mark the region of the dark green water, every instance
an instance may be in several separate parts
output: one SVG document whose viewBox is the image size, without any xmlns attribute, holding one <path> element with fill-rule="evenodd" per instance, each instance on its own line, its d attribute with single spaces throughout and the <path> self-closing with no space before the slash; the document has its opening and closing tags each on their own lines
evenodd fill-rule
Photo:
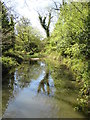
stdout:
<svg viewBox="0 0 90 120">
<path fill-rule="evenodd" d="M 70 79 L 72 79 L 72 76 L 70 72 L 69 75 L 66 69 L 65 71 L 65 66 L 61 66 L 58 68 L 55 67 L 49 64 L 50 65 L 45 64 L 45 62 L 39 62 L 41 61 L 34 63 L 30 64 L 28 63 L 24 63 L 20 66 L 15 68 L 14 73 L 13 73 L 10 75 L 5 76 L 3 79 L 3 81 L 7 81 L 8 82 L 3 82 L 3 87 L 2 92 L 3 98 L 2 96 L 3 103 L 2 101 L 3 113 L 3 118 L 84 118 L 85 116 L 79 112 L 75 112 L 74 110 L 74 106 L 76 103 L 76 101 L 78 94 L 77 88 L 75 86 L 75 81 Z"/>
</svg>

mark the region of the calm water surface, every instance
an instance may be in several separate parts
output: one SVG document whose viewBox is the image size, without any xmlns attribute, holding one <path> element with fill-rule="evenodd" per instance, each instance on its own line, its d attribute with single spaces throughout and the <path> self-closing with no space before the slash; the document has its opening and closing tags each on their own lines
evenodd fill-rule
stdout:
<svg viewBox="0 0 90 120">
<path fill-rule="evenodd" d="M 49 65 L 49 68 L 48 65 L 44 63 L 46 62 L 39 62 L 41 61 L 34 63 L 30 64 L 28 63 L 24 63 L 20 66 L 15 68 L 14 73 L 13 73 L 10 75 L 5 76 L 3 79 L 3 81 L 8 81 L 3 83 L 3 89 L 2 91 L 3 95 L 2 100 L 3 98 L 2 108 L 3 106 L 3 118 L 83 118 L 84 116 L 83 114 L 74 111 L 74 105 L 76 101 L 78 93 L 75 87 L 75 85 L 74 81 L 70 81 L 70 76 L 68 79 L 66 75 L 66 77 L 62 79 L 62 75 L 60 79 L 60 72 L 53 68 Z M 61 70 L 61 74 L 62 73 L 64 72 L 62 68 Z M 73 90 L 70 88 L 73 87 Z M 65 74 L 67 74 L 67 73 L 63 73 Z"/>
</svg>

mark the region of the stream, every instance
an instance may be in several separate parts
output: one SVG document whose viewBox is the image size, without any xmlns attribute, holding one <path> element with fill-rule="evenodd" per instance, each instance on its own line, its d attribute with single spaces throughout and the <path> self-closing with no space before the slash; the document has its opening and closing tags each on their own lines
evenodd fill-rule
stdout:
<svg viewBox="0 0 90 120">
<path fill-rule="evenodd" d="M 76 87 L 75 86 L 75 81 L 70 81 L 70 75 L 67 76 L 68 73 L 62 70 L 63 66 L 62 66 L 60 70 L 56 68 L 52 67 L 50 64 L 48 68 L 48 64 L 43 61 L 38 61 L 36 62 L 29 63 L 27 62 L 23 63 L 19 66 L 15 68 L 14 67 L 14 72 L 9 75 L 6 75 L 3 79 L 3 81 L 5 81 L 2 86 L 2 106 L 3 118 L 85 118 L 85 117 L 82 113 L 78 112 L 75 111 L 74 108 L 77 101 L 76 100 L 78 95 L 78 91 Z M 61 74 L 63 73 L 64 75 L 62 76 Z"/>
</svg>

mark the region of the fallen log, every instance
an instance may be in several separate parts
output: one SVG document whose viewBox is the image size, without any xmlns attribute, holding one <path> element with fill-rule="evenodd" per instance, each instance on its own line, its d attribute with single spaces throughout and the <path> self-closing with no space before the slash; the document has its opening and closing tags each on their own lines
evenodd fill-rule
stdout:
<svg viewBox="0 0 90 120">
<path fill-rule="evenodd" d="M 33 61 L 37 61 L 41 59 L 39 58 L 31 58 L 28 60 Z"/>
</svg>

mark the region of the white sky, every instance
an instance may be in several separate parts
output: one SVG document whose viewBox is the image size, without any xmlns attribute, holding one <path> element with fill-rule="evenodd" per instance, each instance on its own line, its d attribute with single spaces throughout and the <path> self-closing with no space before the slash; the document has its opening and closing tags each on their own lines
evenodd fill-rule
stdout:
<svg viewBox="0 0 90 120">
<path fill-rule="evenodd" d="M 46 34 L 45 33 L 45 32 L 41 26 L 38 19 L 38 15 L 37 11 L 43 11 L 43 15 L 44 13 L 46 8 L 48 8 L 48 7 L 53 5 L 53 4 L 52 0 L 1 0 L 6 3 L 6 5 L 10 7 L 13 6 L 16 12 L 20 14 L 20 15 L 30 19 L 32 26 L 38 28 L 40 31 L 44 36 L 44 38 Z M 52 30 L 54 26 L 53 27 L 54 22 L 51 26 L 51 30 Z M 53 0 L 55 1 L 59 1 L 60 3 L 60 0 Z M 58 19 L 56 18 L 53 20 L 55 21 Z"/>
</svg>

